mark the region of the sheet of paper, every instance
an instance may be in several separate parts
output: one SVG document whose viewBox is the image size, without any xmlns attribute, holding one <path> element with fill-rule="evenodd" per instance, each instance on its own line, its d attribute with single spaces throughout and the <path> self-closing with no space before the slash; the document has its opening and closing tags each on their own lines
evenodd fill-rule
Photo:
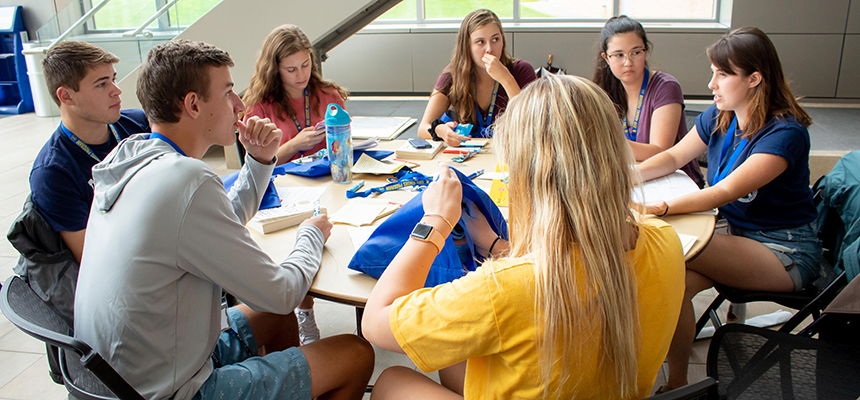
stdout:
<svg viewBox="0 0 860 400">
<path fill-rule="evenodd" d="M 463 142 L 462 141 L 460 146 L 454 146 L 451 148 L 458 149 L 472 149 L 486 146 L 490 139 L 486 138 L 476 138 Z"/>
<path fill-rule="evenodd" d="M 311 210 L 313 206 L 313 202 L 304 200 L 291 204 L 283 203 L 281 207 L 262 210 L 259 210 L 252 219 L 252 221 L 261 222 L 279 219 L 301 213 Z"/>
<path fill-rule="evenodd" d="M 325 187 L 277 187 L 277 190 L 282 203 L 282 206 L 294 204 L 304 201 L 313 202 L 320 198 L 327 188 Z"/>
<path fill-rule="evenodd" d="M 356 226 L 370 225 L 376 220 L 381 213 L 385 211 L 389 204 L 387 200 L 363 198 L 355 198 L 349 200 L 346 205 L 334 214 L 330 216 L 330 220 L 335 223 L 341 223 Z"/>
<path fill-rule="evenodd" d="M 379 175 L 384 174 L 393 174 L 402 168 L 406 164 L 403 162 L 389 160 L 387 161 L 379 161 L 370 156 L 365 153 L 362 153 L 358 161 L 354 165 L 352 169 L 352 173 L 366 173 Z"/>
<path fill-rule="evenodd" d="M 351 134 L 354 139 L 360 139 L 376 137 L 386 140 L 390 140 L 395 138 L 418 120 L 408 117 L 375 117 L 353 116 L 350 123 Z"/>
<path fill-rule="evenodd" d="M 681 170 L 677 170 L 671 174 L 645 182 L 641 187 L 634 187 L 632 195 L 633 201 L 644 203 L 670 200 L 699 190 L 698 186 Z"/>
<path fill-rule="evenodd" d="M 365 150 L 376 147 L 380 141 L 379 137 L 373 137 L 363 141 L 353 144 L 353 150 Z"/>
<path fill-rule="evenodd" d="M 683 253 L 686 255 L 695 243 L 698 238 L 695 236 L 677 233 L 682 245 L 683 249 Z"/>
<path fill-rule="evenodd" d="M 347 231 L 349 235 L 355 250 L 357 251 L 370 237 L 377 227 L 378 226 L 366 226 L 362 227 L 358 227 L 348 228 Z"/>
<path fill-rule="evenodd" d="M 503 180 L 507 178 L 509 173 L 505 172 L 485 172 L 485 173 L 477 177 L 476 179 L 491 180 Z"/>
</svg>

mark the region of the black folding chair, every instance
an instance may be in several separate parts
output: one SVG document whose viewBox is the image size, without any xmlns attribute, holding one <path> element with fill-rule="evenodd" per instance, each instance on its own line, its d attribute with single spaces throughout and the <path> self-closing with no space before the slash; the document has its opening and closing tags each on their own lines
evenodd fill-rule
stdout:
<svg viewBox="0 0 860 400">
<path fill-rule="evenodd" d="M 702 381 L 684 386 L 664 393 L 647 398 L 647 400 L 718 400 L 719 398 L 716 379 L 709 377 Z"/>
<path fill-rule="evenodd" d="M 860 280 L 853 280 L 824 311 L 819 318 L 795 335 L 789 333 L 736 324 L 725 325 L 716 331 L 708 352 L 707 375 L 718 380 L 720 394 L 730 399 L 808 399 L 817 398 L 830 400 L 849 399 L 853 400 L 860 397 L 860 343 L 856 342 L 860 334 Z M 817 334 L 819 339 L 811 338 Z"/>
<path fill-rule="evenodd" d="M 87 344 L 71 336 L 68 324 L 40 299 L 20 277 L 14 276 L 7 280 L 0 290 L 0 311 L 17 327 L 31 336 L 50 345 L 60 348 L 60 367 L 64 383 L 70 394 L 79 399 L 143 399 L 102 357 Z"/>
</svg>

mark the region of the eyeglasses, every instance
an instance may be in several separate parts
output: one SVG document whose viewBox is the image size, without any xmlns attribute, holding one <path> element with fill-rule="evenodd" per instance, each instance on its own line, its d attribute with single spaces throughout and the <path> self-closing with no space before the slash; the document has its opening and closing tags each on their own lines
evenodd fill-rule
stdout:
<svg viewBox="0 0 860 400">
<path fill-rule="evenodd" d="M 607 57 L 609 62 L 615 64 L 622 64 L 625 62 L 625 58 L 633 62 L 637 61 L 641 59 L 645 56 L 647 49 L 635 49 L 627 53 L 618 53 L 608 54 Z"/>
</svg>

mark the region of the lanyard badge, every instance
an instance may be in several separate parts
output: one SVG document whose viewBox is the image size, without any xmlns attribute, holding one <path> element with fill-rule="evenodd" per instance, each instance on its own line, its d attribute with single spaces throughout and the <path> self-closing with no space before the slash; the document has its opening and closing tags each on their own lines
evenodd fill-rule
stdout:
<svg viewBox="0 0 860 400">
<path fill-rule="evenodd" d="M 477 87 L 474 75 L 472 81 L 473 85 L 473 92 L 475 99 L 475 109 L 479 127 L 483 130 L 490 127 L 493 117 L 499 89 L 500 85 L 498 81 L 494 82 L 490 105 L 489 104 L 487 117 L 485 120 L 481 114 L 480 109 L 477 103 Z"/>
<path fill-rule="evenodd" d="M 645 94 L 650 76 L 650 71 L 645 67 L 643 82 L 639 94 L 637 104 L 637 108 L 634 115 L 634 121 L 632 126 L 627 127 L 627 119 L 626 114 L 622 121 L 622 125 L 624 126 L 627 139 L 631 141 L 636 141 L 638 128 L 638 124 L 642 107 L 644 100 Z"/>
<path fill-rule="evenodd" d="M 307 86 L 304 90 L 304 107 L 305 121 L 305 125 L 306 126 L 302 127 L 295 115 L 292 118 L 294 123 L 297 129 L 297 133 L 302 131 L 305 127 L 309 127 L 311 123 L 309 93 Z"/>
<path fill-rule="evenodd" d="M 97 162 L 101 162 L 101 159 L 93 152 L 91 148 L 73 133 L 64 126 L 61 121 L 60 128 L 68 138 L 88 155 L 92 158 Z M 118 144 L 121 140 L 113 124 L 109 124 L 108 127 Z"/>
<path fill-rule="evenodd" d="M 744 149 L 748 142 L 746 138 L 741 139 L 741 140 L 736 147 L 727 161 L 726 160 L 726 155 L 730 146 L 734 140 L 737 123 L 737 117 L 735 116 L 724 138 L 719 160 L 718 167 L 714 174 L 711 186 L 714 186 L 726 177 L 729 173 L 740 154 Z"/>
<path fill-rule="evenodd" d="M 414 171 L 408 168 L 403 168 L 394 174 L 394 178 L 388 179 L 391 183 L 361 192 L 357 191 L 363 186 L 364 181 L 360 181 L 357 185 L 347 191 L 345 196 L 349 199 L 358 197 L 365 198 L 374 193 L 383 193 L 387 191 L 392 191 L 401 189 L 410 186 L 414 186 L 416 190 L 421 191 L 432 182 L 433 179 L 419 172 Z"/>
</svg>

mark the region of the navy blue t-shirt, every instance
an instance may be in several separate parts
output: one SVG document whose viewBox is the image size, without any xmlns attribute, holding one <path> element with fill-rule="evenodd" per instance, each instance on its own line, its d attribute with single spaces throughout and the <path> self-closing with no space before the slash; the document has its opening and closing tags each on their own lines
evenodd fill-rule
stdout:
<svg viewBox="0 0 860 400">
<path fill-rule="evenodd" d="M 812 199 L 813 194 L 809 186 L 809 171 L 808 160 L 810 148 L 810 140 L 807 128 L 792 116 L 771 117 L 764 126 L 748 143 L 730 169 L 729 175 L 748 158 L 755 153 L 773 154 L 784 158 L 788 163 L 788 168 L 773 180 L 744 197 L 720 207 L 720 211 L 732 225 L 751 230 L 772 230 L 798 227 L 812 221 L 817 215 Z M 702 141 L 708 145 L 708 159 L 707 180 L 709 184 L 713 184 L 714 176 L 719 167 L 726 168 L 721 163 L 726 163 L 737 145 L 741 140 L 742 132 L 737 128 L 734 135 L 729 139 L 733 141 L 724 159 L 720 160 L 722 147 L 726 137 L 723 132 L 713 133 L 717 122 L 718 109 L 713 105 L 697 118 L 696 127 Z"/>
<path fill-rule="evenodd" d="M 78 231 L 86 228 L 90 207 L 95 193 L 90 183 L 92 179 L 92 167 L 98 162 L 67 137 L 59 126 L 36 157 L 30 175 L 30 187 L 34 203 L 40 212 L 56 231 Z M 150 126 L 143 111 L 137 109 L 121 110 L 121 117 L 113 125 L 120 138 L 124 139 L 135 133 L 150 132 Z M 88 147 L 102 160 L 118 144 L 113 134 L 109 134 L 108 142 Z"/>
</svg>

